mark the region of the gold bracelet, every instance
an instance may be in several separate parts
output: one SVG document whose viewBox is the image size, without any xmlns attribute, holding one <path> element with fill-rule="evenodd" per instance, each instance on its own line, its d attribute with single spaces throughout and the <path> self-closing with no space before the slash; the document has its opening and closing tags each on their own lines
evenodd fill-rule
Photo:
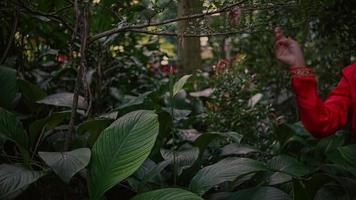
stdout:
<svg viewBox="0 0 356 200">
<path fill-rule="evenodd" d="M 289 70 L 291 74 L 292 77 L 308 77 L 313 76 L 315 75 L 314 70 L 308 67 L 291 67 Z"/>
</svg>

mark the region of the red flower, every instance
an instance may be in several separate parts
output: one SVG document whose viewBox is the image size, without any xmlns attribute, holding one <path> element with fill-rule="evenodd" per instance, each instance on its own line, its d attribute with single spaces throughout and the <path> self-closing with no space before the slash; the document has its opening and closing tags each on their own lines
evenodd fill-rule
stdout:
<svg viewBox="0 0 356 200">
<path fill-rule="evenodd" d="M 229 60 L 227 59 L 222 59 L 220 60 L 219 60 L 216 66 L 217 66 L 216 70 L 218 71 L 222 71 L 226 69 L 229 63 Z"/>
<path fill-rule="evenodd" d="M 63 63 L 67 61 L 68 61 L 68 57 L 66 55 L 60 54 L 58 56 L 57 54 L 56 60 L 61 63 Z"/>
<path fill-rule="evenodd" d="M 161 65 L 161 72 L 166 73 L 170 73 L 171 67 L 172 69 L 172 73 L 175 74 L 177 73 L 177 65 L 173 65 L 175 64 L 171 65 Z"/>
</svg>

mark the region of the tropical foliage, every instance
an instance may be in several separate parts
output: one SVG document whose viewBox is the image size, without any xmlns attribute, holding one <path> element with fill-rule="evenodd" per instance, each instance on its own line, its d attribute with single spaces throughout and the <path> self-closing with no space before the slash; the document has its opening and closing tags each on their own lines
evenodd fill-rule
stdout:
<svg viewBox="0 0 356 200">
<path fill-rule="evenodd" d="M 91 1 L 71 0 L 6 0 L 0 2 L 0 60 L 0 199 L 160 199 L 164 200 L 223 199 L 282 199 L 304 200 L 311 199 L 353 199 L 356 195 L 356 145 L 352 142 L 348 127 L 327 138 L 315 139 L 303 127 L 298 118 L 287 74 L 274 58 L 272 29 L 277 25 L 284 27 L 286 34 L 296 38 L 303 45 L 308 65 L 316 67 L 321 95 L 325 95 L 336 82 L 342 67 L 355 60 L 355 4 L 351 1 L 271 1 L 255 0 L 228 1 L 222 0 L 200 1 L 200 14 L 188 15 L 189 21 L 187 30 L 181 33 L 176 22 L 184 19 L 176 14 L 181 1 L 168 0 L 136 1 L 95 0 Z M 185 49 L 182 40 L 187 37 L 200 38 L 202 66 L 192 74 L 187 74 L 178 57 L 178 48 Z"/>
</svg>

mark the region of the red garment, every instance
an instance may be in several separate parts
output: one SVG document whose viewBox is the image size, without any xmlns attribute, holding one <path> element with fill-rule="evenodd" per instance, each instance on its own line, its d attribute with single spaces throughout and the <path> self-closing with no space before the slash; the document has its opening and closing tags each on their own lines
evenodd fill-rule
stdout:
<svg viewBox="0 0 356 200">
<path fill-rule="evenodd" d="M 304 126 L 314 137 L 321 138 L 332 134 L 345 125 L 351 119 L 352 131 L 352 137 L 356 142 L 356 63 L 352 63 L 352 64 L 344 68 L 342 74 L 342 78 L 334 89 L 330 92 L 325 100 L 323 100 L 318 96 L 317 89 L 317 83 L 313 73 L 304 73 L 306 72 L 310 72 L 310 68 L 291 68 L 292 76 L 292 86 L 295 93 L 299 111 L 300 118 Z"/>
</svg>

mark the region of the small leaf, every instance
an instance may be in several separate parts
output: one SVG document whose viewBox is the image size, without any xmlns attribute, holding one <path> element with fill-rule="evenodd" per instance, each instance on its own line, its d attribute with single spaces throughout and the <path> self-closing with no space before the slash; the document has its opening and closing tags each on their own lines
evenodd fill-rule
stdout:
<svg viewBox="0 0 356 200">
<path fill-rule="evenodd" d="M 205 89 L 201 91 L 193 92 L 189 93 L 190 96 L 195 97 L 209 97 L 213 94 L 215 89 L 211 88 L 206 88 L 208 89 Z"/>
<path fill-rule="evenodd" d="M 173 109 L 173 114 L 174 120 L 178 121 L 182 120 L 187 119 L 191 112 L 192 112 L 191 110 L 179 109 Z M 171 108 L 167 107 L 166 107 L 162 108 L 162 109 L 167 112 L 171 115 L 172 111 L 171 113 Z"/>
<path fill-rule="evenodd" d="M 36 102 L 41 104 L 52 105 L 62 107 L 70 107 L 71 109 L 73 102 L 73 98 L 74 94 L 73 93 L 63 92 L 64 93 L 59 93 L 50 95 Z M 86 109 L 88 105 L 84 98 L 85 97 L 79 96 L 78 99 L 78 108 L 81 109 Z"/>
<path fill-rule="evenodd" d="M 195 194 L 185 190 L 178 188 L 166 188 L 164 189 L 160 189 L 141 194 L 137 195 L 130 200 L 203 200 L 203 199 Z"/>
<path fill-rule="evenodd" d="M 272 187 L 256 187 L 254 188 L 244 189 L 236 192 L 232 194 L 228 200 L 276 200 L 291 200 L 291 199 L 288 194 L 276 188 Z"/>
<path fill-rule="evenodd" d="M 174 85 L 173 90 L 173 97 L 176 96 L 176 95 L 184 86 L 187 81 L 192 75 L 185 75 L 179 79 Z"/>
<path fill-rule="evenodd" d="M 182 141 L 186 141 L 193 142 L 202 134 L 200 133 L 195 129 L 180 129 L 179 132 L 179 137 L 180 137 Z"/>
<path fill-rule="evenodd" d="M 159 128 L 158 119 L 157 115 L 151 111 L 140 110 L 125 115 L 114 122 L 100 134 L 92 149 L 92 158 L 90 166 L 90 173 L 88 186 L 90 198 L 93 199 L 98 199 L 103 196 L 106 191 L 135 172 L 142 164 L 148 156 L 155 143 Z"/>
<path fill-rule="evenodd" d="M 249 107 L 253 107 L 262 99 L 263 95 L 264 94 L 258 93 L 256 94 L 249 99 L 248 104 Z"/>
<path fill-rule="evenodd" d="M 215 185 L 228 181 L 233 181 L 241 176 L 260 171 L 265 171 L 269 169 L 262 163 L 258 161 L 247 158 L 226 158 L 212 165 L 205 167 L 197 172 L 197 173 L 192 179 L 189 188 L 194 192 L 200 195 L 204 194 L 208 190 Z"/>
<path fill-rule="evenodd" d="M 10 68 L 3 66 L 0 65 L 0 89 L 1 93 L 0 98 L 0 107 L 9 108 L 11 107 L 13 99 L 14 99 L 16 95 L 17 89 L 16 73 L 17 73 L 15 69 Z"/>
<path fill-rule="evenodd" d="M 91 155 L 90 149 L 86 148 L 81 148 L 72 151 L 66 152 L 38 152 L 38 153 L 42 160 L 44 160 L 47 165 L 53 169 L 53 170 L 64 182 L 69 183 L 72 176 L 87 166 L 89 162 L 90 158 L 90 153 Z"/>
<path fill-rule="evenodd" d="M 19 166 L 5 164 L 1 164 L 0 167 L 0 199 L 5 199 L 9 197 L 11 195 L 20 190 L 39 179 L 44 174 L 42 173 L 43 172 L 30 170 Z"/>
</svg>

